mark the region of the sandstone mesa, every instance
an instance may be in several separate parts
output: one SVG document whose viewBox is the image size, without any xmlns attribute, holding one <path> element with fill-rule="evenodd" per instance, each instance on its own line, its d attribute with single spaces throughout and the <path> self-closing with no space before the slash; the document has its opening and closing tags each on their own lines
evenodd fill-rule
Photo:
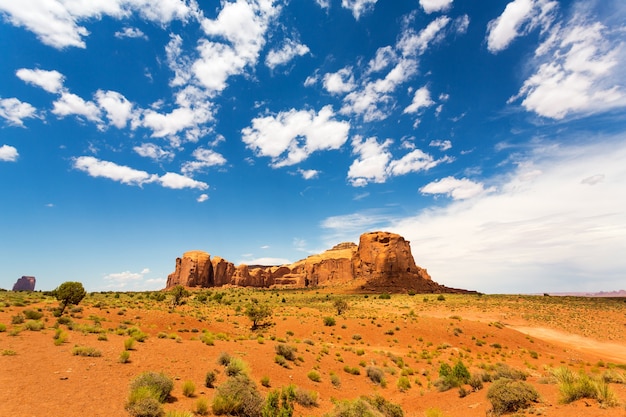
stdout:
<svg viewBox="0 0 626 417">
<path fill-rule="evenodd" d="M 350 242 L 339 244 L 321 254 L 313 255 L 289 265 L 273 266 L 263 266 L 242 264 L 238 266 L 222 258 L 197 250 L 185 252 L 181 258 L 177 258 L 175 271 L 168 276 L 166 289 L 179 285 L 191 288 L 205 288 L 227 286 L 235 286 L 265 288 L 300 288 L 324 286 L 341 286 L 357 288 L 362 291 L 389 292 L 403 292 L 412 291 L 424 293 L 466 293 L 471 291 L 449 288 L 433 281 L 426 270 L 416 265 L 410 249 L 410 243 L 398 234 L 378 231 L 361 234 L 358 246 Z"/>
<path fill-rule="evenodd" d="M 36 278 L 32 276 L 23 276 L 17 280 L 12 289 L 14 291 L 34 291 L 36 283 Z"/>
</svg>

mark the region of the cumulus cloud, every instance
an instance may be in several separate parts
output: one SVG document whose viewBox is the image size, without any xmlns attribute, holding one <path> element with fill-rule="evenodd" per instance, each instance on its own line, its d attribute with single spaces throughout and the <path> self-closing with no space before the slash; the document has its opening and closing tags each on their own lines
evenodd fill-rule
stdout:
<svg viewBox="0 0 626 417">
<path fill-rule="evenodd" d="M 342 0 L 341 7 L 351 10 L 354 17 L 357 21 L 364 14 L 373 9 L 378 0 Z"/>
<path fill-rule="evenodd" d="M 102 123 L 101 117 L 101 112 L 97 105 L 90 101 L 86 101 L 75 94 L 64 91 L 58 99 L 53 104 L 52 113 L 60 117 L 72 115 L 83 117 L 88 120 L 95 123 L 100 124 Z"/>
<path fill-rule="evenodd" d="M 428 14 L 435 12 L 444 11 L 448 10 L 451 6 L 454 0 L 419 0 L 420 5 L 424 10 Z"/>
<path fill-rule="evenodd" d="M 95 95 L 96 103 L 97 101 L 99 107 L 104 110 L 109 121 L 112 125 L 120 129 L 122 129 L 126 127 L 129 120 L 133 119 L 133 104 L 128 101 L 122 94 L 114 91 L 106 91 L 98 90 Z"/>
<path fill-rule="evenodd" d="M 266 156 L 272 158 L 272 167 L 278 167 L 294 165 L 308 158 L 310 154 L 319 151 L 339 149 L 347 140 L 350 127 L 349 122 L 337 121 L 331 105 L 323 107 L 317 114 L 314 110 L 291 110 L 274 115 L 259 117 L 252 120 L 252 126 L 244 128 L 242 132 L 242 141 L 259 156 Z"/>
<path fill-rule="evenodd" d="M 541 27 L 543 31 L 549 28 L 554 18 L 554 12 L 558 7 L 558 2 L 550 0 L 515 0 L 507 4 L 502 14 L 497 18 L 489 22 L 487 32 L 487 46 L 490 52 L 496 53 L 507 48 L 514 39 L 527 33 L 537 27 Z"/>
<path fill-rule="evenodd" d="M 624 52 L 623 37 L 618 27 L 609 27 L 591 17 L 578 13 L 567 24 L 557 26 L 551 30 L 546 39 L 536 50 L 535 71 L 524 83 L 518 94 L 510 99 L 508 103 L 520 100 L 525 109 L 549 118 L 560 119 L 572 114 L 589 114 L 626 106 L 626 95 L 624 91 L 626 84 L 626 76 L 623 69 L 626 64 L 626 56 Z"/>
<path fill-rule="evenodd" d="M 427 87 L 424 86 L 417 90 L 416 90 L 411 104 L 404 109 L 403 113 L 418 113 L 421 109 L 429 107 L 436 103 L 431 99 L 430 93 Z"/>
<path fill-rule="evenodd" d="M 303 179 L 307 180 L 317 178 L 319 174 L 319 170 L 312 170 L 314 169 L 307 170 L 299 169 L 298 172 L 301 175 Z"/>
<path fill-rule="evenodd" d="M 123 18 L 135 13 L 148 20 L 165 25 L 175 19 L 186 20 L 193 10 L 182 0 L 165 0 L 154 2 L 143 0 L 116 0 L 81 2 L 65 0 L 27 0 L 20 2 L 9 0 L 0 0 L 0 11 L 4 13 L 10 23 L 16 26 L 23 27 L 35 34 L 42 43 L 58 49 L 73 47 L 86 48 L 84 38 L 88 36 L 90 32 L 80 23 L 87 20 L 107 16 L 117 19 Z"/>
<path fill-rule="evenodd" d="M 350 166 L 348 173 L 348 179 L 351 184 L 356 187 L 361 187 L 371 183 L 384 183 L 391 177 L 405 175 L 409 173 L 429 170 L 439 164 L 448 160 L 447 158 L 436 160 L 430 155 L 418 149 L 414 149 L 396 160 L 390 150 L 393 140 L 387 139 L 380 143 L 375 136 L 365 139 L 358 135 L 353 138 L 352 142 L 353 152 L 357 157 Z"/>
<path fill-rule="evenodd" d="M 444 151 L 448 150 L 452 148 L 452 144 L 450 140 L 432 140 L 429 144 L 429 146 L 438 148 L 442 151 Z"/>
<path fill-rule="evenodd" d="M 145 268 L 138 272 L 126 271 L 107 274 L 103 276 L 103 286 L 97 290 L 113 290 L 136 291 L 142 291 L 159 289 L 165 287 L 165 280 L 160 278 L 149 278 L 147 277 L 151 272 L 149 268 Z"/>
<path fill-rule="evenodd" d="M 37 117 L 37 110 L 29 103 L 23 102 L 16 98 L 8 98 L 4 99 L 0 98 L 0 117 L 6 120 L 11 125 L 22 127 L 24 126 L 23 118 L 24 119 Z"/>
<path fill-rule="evenodd" d="M 450 22 L 450 18 L 446 16 L 441 16 L 431 22 L 423 29 L 419 32 L 415 32 L 412 28 L 408 28 L 403 32 L 401 37 L 398 42 L 397 47 L 405 57 L 414 57 L 423 54 L 433 42 L 437 40 L 443 34 L 443 30 Z"/>
<path fill-rule="evenodd" d="M 198 171 L 201 171 L 207 168 L 215 166 L 221 166 L 226 164 L 226 159 L 220 154 L 210 149 L 202 148 L 197 148 L 193 153 L 195 160 L 184 163 L 182 167 L 181 172 L 186 175 L 190 175 Z"/>
<path fill-rule="evenodd" d="M 269 52 L 264 63 L 272 70 L 279 66 L 287 64 L 296 57 L 303 56 L 310 52 L 308 46 L 299 43 L 290 39 L 285 41 L 285 42 L 280 49 L 274 49 Z"/>
<path fill-rule="evenodd" d="M 19 156 L 19 154 L 16 148 L 12 146 L 8 145 L 5 144 L 0 147 L 0 161 L 11 162 L 15 162 Z"/>
<path fill-rule="evenodd" d="M 152 159 L 156 161 L 165 160 L 169 160 L 173 159 L 175 155 L 173 152 L 166 150 L 159 146 L 155 144 L 151 143 L 144 143 L 139 146 L 133 147 L 133 150 L 142 157 L 146 157 Z"/>
<path fill-rule="evenodd" d="M 58 93 L 63 89 L 64 76 L 59 72 L 55 70 L 30 69 L 22 68 L 16 71 L 16 76 L 25 82 L 41 88 L 50 93 Z"/>
<path fill-rule="evenodd" d="M 470 180 L 466 178 L 457 179 L 457 178 L 450 176 L 430 183 L 420 188 L 419 191 L 423 194 L 433 194 L 437 195 L 441 194 L 449 196 L 454 200 L 461 200 L 473 198 L 486 192 L 490 192 L 496 190 L 492 188 L 485 190 L 484 185 Z"/>
<path fill-rule="evenodd" d="M 157 183 L 166 188 L 177 189 L 189 188 L 194 189 L 204 190 L 209 188 L 207 184 L 179 174 L 168 172 L 161 176 L 132 168 L 127 166 L 119 165 L 113 162 L 100 160 L 94 157 L 88 156 L 82 156 L 73 159 L 73 167 L 88 174 L 89 176 L 105 178 L 128 185 L 140 186 L 150 183 Z"/>
<path fill-rule="evenodd" d="M 323 80 L 323 86 L 329 93 L 334 94 L 341 94 L 346 93 L 352 91 L 355 87 L 355 83 L 354 76 L 352 73 L 352 68 L 348 67 L 341 69 L 334 73 L 328 73 L 324 75 Z"/>
<path fill-rule="evenodd" d="M 126 38 L 140 38 L 148 41 L 148 37 L 144 34 L 144 32 L 137 28 L 131 27 L 125 27 L 122 31 L 118 31 L 114 34 L 117 38 L 121 39 Z"/>
<path fill-rule="evenodd" d="M 203 193 L 198 197 L 196 201 L 200 203 L 207 201 L 209 198 L 208 194 Z"/>
</svg>

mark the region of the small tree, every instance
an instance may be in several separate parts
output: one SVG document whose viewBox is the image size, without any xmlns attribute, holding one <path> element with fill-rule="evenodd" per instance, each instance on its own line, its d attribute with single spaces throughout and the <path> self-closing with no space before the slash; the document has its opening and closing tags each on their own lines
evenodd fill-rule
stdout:
<svg viewBox="0 0 626 417">
<path fill-rule="evenodd" d="M 269 318 L 272 314 L 272 310 L 270 306 L 266 304 L 261 304 L 253 302 L 254 303 L 249 304 L 245 312 L 246 316 L 252 321 L 252 330 L 256 329 L 260 326 L 264 325 L 265 320 Z"/>
<path fill-rule="evenodd" d="M 190 295 L 189 291 L 186 290 L 184 286 L 180 285 L 176 285 L 171 291 L 172 297 L 172 305 L 175 306 L 181 304 L 182 300 Z"/>
<path fill-rule="evenodd" d="M 338 299 L 334 301 L 334 306 L 336 310 L 338 315 L 342 315 L 341 314 L 349 309 L 349 304 L 343 299 Z"/>
<path fill-rule="evenodd" d="M 54 292 L 56 297 L 61 303 L 61 309 L 60 314 L 62 314 L 68 305 L 78 305 L 86 295 L 86 292 L 81 282 L 77 282 L 69 281 L 61 284 Z"/>
</svg>

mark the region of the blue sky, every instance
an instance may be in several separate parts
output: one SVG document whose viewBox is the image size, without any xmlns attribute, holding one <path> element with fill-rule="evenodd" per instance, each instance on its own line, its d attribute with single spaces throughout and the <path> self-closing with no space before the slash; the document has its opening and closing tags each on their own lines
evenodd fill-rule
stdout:
<svg viewBox="0 0 626 417">
<path fill-rule="evenodd" d="M 492 293 L 616 290 L 626 288 L 626 50 L 626 4 L 621 0 L 593 1 L 520 0 L 509 1 L 409 0 L 236 0 L 230 1 L 148 0 L 0 0 L 0 287 L 9 288 L 22 275 L 36 275 L 39 289 L 52 289 L 65 280 L 80 280 L 89 291 L 161 289 L 181 253 L 197 248 L 238 263 L 280 264 L 295 261 L 375 229 L 400 233 L 410 241 L 415 259 L 440 284 Z"/>
</svg>

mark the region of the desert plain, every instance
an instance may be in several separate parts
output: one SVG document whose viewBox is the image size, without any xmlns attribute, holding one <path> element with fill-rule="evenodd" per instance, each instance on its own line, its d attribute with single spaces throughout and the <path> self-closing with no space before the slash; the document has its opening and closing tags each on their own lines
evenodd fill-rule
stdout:
<svg viewBox="0 0 626 417">
<path fill-rule="evenodd" d="M 261 395 L 291 385 L 309 393 L 314 403 L 304 406 L 295 402 L 293 416 L 332 416 L 338 403 L 377 395 L 400 406 L 405 416 L 434 417 L 471 417 L 495 414 L 487 393 L 502 369 L 520 376 L 538 392 L 539 398 L 524 409 L 504 415 L 565 417 L 626 416 L 626 298 L 594 298 L 521 295 L 360 293 L 341 288 L 285 289 L 217 288 L 191 291 L 178 306 L 173 304 L 171 292 L 90 293 L 77 305 L 68 307 L 60 318 L 53 314 L 59 303 L 53 296 L 39 292 L 0 291 L 0 416 L 53 416 L 66 417 L 129 416 L 126 409 L 131 381 L 145 371 L 161 372 L 173 379 L 174 387 L 163 407 L 167 416 L 197 415 L 199 401 L 210 407 L 220 385 L 228 379 L 220 362 L 226 353 L 232 358 L 240 358 Z M 566 401 L 554 374 L 567 370 L 603 384 L 605 397 Z M 452 367 L 461 362 L 479 383 L 442 390 L 440 372 L 443 363 Z M 254 329 L 246 310 L 253 304 L 268 306 L 271 314 Z M 294 351 L 295 360 L 282 361 L 278 356 L 279 345 Z M 216 376 L 212 387 L 205 386 L 207 372 Z M 76 348 L 91 352 L 94 356 L 80 356 Z M 345 301 L 343 312 L 337 310 L 337 300 Z M 369 378 L 370 369 L 379 371 L 378 378 Z"/>
</svg>

